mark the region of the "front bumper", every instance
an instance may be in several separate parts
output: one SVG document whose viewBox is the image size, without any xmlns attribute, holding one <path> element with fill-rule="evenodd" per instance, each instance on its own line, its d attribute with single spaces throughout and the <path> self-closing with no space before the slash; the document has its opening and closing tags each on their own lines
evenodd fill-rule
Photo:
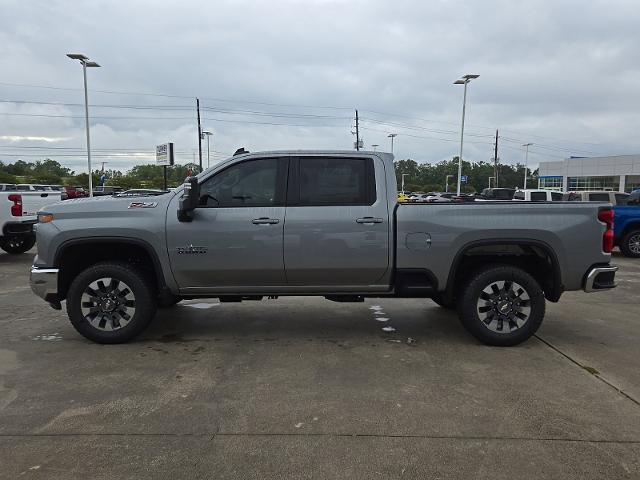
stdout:
<svg viewBox="0 0 640 480">
<path fill-rule="evenodd" d="M 49 303 L 57 303 L 58 301 L 57 295 L 58 283 L 58 277 L 59 269 L 53 268 L 41 268 L 33 266 L 30 272 L 30 287 L 35 294 Z"/>
<path fill-rule="evenodd" d="M 594 292 L 608 290 L 616 287 L 617 285 L 615 281 L 615 272 L 617 272 L 618 268 L 617 266 L 604 266 L 592 267 L 586 274 L 583 288 L 585 292 Z"/>
</svg>

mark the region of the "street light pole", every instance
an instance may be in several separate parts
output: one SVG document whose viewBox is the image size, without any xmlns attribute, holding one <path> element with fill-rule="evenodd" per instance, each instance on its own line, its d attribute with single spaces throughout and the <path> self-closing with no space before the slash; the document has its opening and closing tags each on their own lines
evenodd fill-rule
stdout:
<svg viewBox="0 0 640 480">
<path fill-rule="evenodd" d="M 88 57 L 82 54 L 67 54 L 68 57 L 75 60 L 79 60 L 82 65 L 83 69 L 84 90 L 85 110 L 86 139 L 87 149 L 87 155 L 89 175 L 88 174 L 89 197 L 93 197 L 92 168 L 90 142 L 90 129 L 88 107 L 88 99 L 87 76 L 86 71 L 87 67 L 101 67 L 97 62 L 90 61 Z"/>
<path fill-rule="evenodd" d="M 465 117 L 466 105 L 467 85 L 471 80 L 480 77 L 476 74 L 467 74 L 462 77 L 462 79 L 456 80 L 453 84 L 463 84 L 464 86 L 463 104 L 462 115 L 461 130 L 460 145 L 460 149 L 458 165 L 458 172 L 457 193 L 458 197 L 461 193 L 462 162 L 463 145 L 464 129 Z"/>
<path fill-rule="evenodd" d="M 531 143 L 521 145 L 526 148 L 525 152 L 525 156 L 524 175 L 524 182 L 523 189 L 525 189 L 526 191 L 527 185 L 527 174 L 528 166 L 527 168 L 528 162 L 528 154 L 529 146 L 534 145 Z"/>
<path fill-rule="evenodd" d="M 391 139 L 391 152 L 393 155 L 394 151 L 394 139 L 397 135 L 397 133 L 390 133 L 387 137 Z"/>
<path fill-rule="evenodd" d="M 405 187 L 404 189 L 405 182 L 404 180 L 405 176 L 411 176 L 408 174 L 405 173 L 401 174 L 401 190 L 404 195 Z"/>
<path fill-rule="evenodd" d="M 448 193 L 448 190 L 449 178 L 454 177 L 456 176 L 454 175 L 446 175 L 445 182 L 445 193 Z"/>
<path fill-rule="evenodd" d="M 209 138 L 213 133 L 209 131 L 202 131 L 202 136 L 206 135 L 207 139 L 207 168 L 211 167 L 210 166 L 210 147 Z"/>
</svg>

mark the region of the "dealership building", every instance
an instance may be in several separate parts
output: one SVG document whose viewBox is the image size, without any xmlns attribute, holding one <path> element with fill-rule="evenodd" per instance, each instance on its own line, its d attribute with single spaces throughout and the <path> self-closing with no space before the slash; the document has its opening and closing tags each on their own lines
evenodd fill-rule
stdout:
<svg viewBox="0 0 640 480">
<path fill-rule="evenodd" d="M 623 155 L 619 156 L 597 157 L 571 157 L 561 161 L 539 162 L 539 188 L 566 191 L 595 190 L 604 190 L 629 192 L 640 188 L 640 155 Z"/>
</svg>

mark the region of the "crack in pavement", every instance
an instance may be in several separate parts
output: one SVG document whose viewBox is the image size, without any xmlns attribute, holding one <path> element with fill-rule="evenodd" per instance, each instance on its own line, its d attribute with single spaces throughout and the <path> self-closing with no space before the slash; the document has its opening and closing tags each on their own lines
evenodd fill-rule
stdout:
<svg viewBox="0 0 640 480">
<path fill-rule="evenodd" d="M 640 407 L 640 401 L 604 377 L 598 372 L 594 372 L 592 368 L 582 364 L 577 360 L 561 350 L 560 348 L 554 345 L 549 341 L 544 339 L 537 334 L 534 334 L 534 337 L 547 346 L 568 360 L 582 369 L 585 370 L 602 382 L 613 389 L 619 394 L 631 401 Z"/>
<path fill-rule="evenodd" d="M 326 433 L 282 432 L 278 433 L 240 432 L 220 432 L 218 433 L 50 433 L 44 434 L 40 433 L 34 434 L 0 434 L 0 438 L 37 438 L 68 437 L 190 437 L 198 438 L 207 437 L 213 439 L 217 437 L 315 437 L 338 438 L 396 438 L 419 439 L 452 440 L 500 441 L 526 441 L 580 443 L 611 444 L 628 444 L 633 445 L 640 444 L 640 440 L 602 439 L 584 439 L 568 437 L 537 437 L 515 436 L 439 435 L 415 434 L 406 434 Z"/>
</svg>

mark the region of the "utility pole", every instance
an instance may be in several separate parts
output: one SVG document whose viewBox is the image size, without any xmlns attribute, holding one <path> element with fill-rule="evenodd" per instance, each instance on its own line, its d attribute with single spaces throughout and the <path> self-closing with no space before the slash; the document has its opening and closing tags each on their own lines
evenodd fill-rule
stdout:
<svg viewBox="0 0 640 480">
<path fill-rule="evenodd" d="M 198 129 L 198 138 L 199 160 L 199 171 L 201 172 L 203 171 L 202 156 L 202 132 L 200 114 L 199 102 L 199 98 L 196 98 L 197 115 Z"/>
<path fill-rule="evenodd" d="M 102 161 L 104 162 L 101 162 L 102 168 L 101 166 L 101 171 L 104 172 L 104 168 L 105 164 L 110 163 L 106 161 Z"/>
<path fill-rule="evenodd" d="M 498 133 L 498 129 L 496 129 L 495 145 L 493 146 L 495 147 L 494 152 L 494 187 L 498 188 L 498 174 L 499 176 L 498 169 L 498 140 L 499 136 Z"/>
<path fill-rule="evenodd" d="M 356 150 L 358 151 L 360 150 L 360 146 L 359 127 L 359 120 L 358 111 L 356 108 L 355 113 L 355 119 L 356 139 Z"/>
</svg>

